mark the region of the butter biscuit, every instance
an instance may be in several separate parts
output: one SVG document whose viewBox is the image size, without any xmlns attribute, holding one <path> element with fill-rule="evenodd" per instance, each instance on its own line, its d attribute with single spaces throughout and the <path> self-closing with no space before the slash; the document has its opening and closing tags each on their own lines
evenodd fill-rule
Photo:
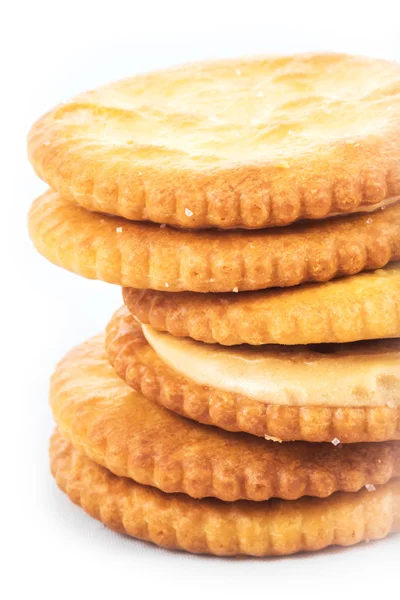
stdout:
<svg viewBox="0 0 400 600">
<path fill-rule="evenodd" d="M 82 276 L 134 288 L 147 288 L 166 291 L 227 292 L 291 286 L 310 281 L 326 281 L 341 275 L 351 275 L 360 271 L 379 268 L 400 257 L 400 203 L 367 215 L 356 215 L 282 228 L 251 232 L 240 231 L 230 232 L 195 232 L 181 231 L 148 223 L 134 223 L 123 219 L 95 213 L 72 204 L 50 190 L 34 202 L 29 215 L 29 231 L 37 250 L 52 262 Z"/>
<path fill-rule="evenodd" d="M 238 293 L 216 294 L 202 294 L 190 292 L 164 293 L 160 291 L 125 288 L 123 292 L 124 302 L 134 316 L 142 322 L 160 331 L 166 331 L 177 337 L 188 337 L 207 343 L 217 343 L 223 345 L 249 344 L 253 345 L 272 344 L 290 345 L 304 344 L 341 343 L 382 338 L 400 338 L 400 263 L 392 263 L 385 268 L 331 281 L 326 283 L 308 284 L 286 289 L 275 289 Z"/>
<path fill-rule="evenodd" d="M 400 195 L 400 66 L 396 63 L 342 54 L 300 54 L 198 63 L 134 77 L 84 93 L 50 111 L 33 126 L 28 141 L 30 159 L 37 173 L 53 189 L 88 209 L 122 216 L 134 220 L 147 220 L 184 227 L 255 228 L 288 224 L 300 219 L 319 219 L 334 214 L 344 214 L 375 207 Z"/>
</svg>

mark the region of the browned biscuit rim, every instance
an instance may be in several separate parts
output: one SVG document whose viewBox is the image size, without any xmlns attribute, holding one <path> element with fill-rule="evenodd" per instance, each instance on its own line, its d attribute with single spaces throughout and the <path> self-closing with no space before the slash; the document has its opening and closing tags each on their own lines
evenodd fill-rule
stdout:
<svg viewBox="0 0 400 600">
<path fill-rule="evenodd" d="M 321 218 L 334 213 L 347 213 L 400 194 L 400 109 L 395 93 L 400 77 L 400 69 L 395 63 L 341 54 L 309 54 L 292 56 L 200 63 L 138 77 L 83 94 L 46 114 L 33 127 L 29 136 L 29 155 L 36 172 L 54 189 L 90 209 L 120 215 L 132 220 L 148 220 L 185 227 L 256 228 L 287 224 L 302 218 Z M 261 82 L 269 91 L 264 100 L 274 95 L 270 87 L 276 83 L 298 91 L 272 107 L 268 120 L 253 126 L 250 122 L 236 131 L 243 146 L 243 135 L 248 132 L 254 141 L 250 148 L 267 140 L 274 151 L 249 159 L 247 154 L 230 159 L 216 150 L 209 153 L 203 149 L 210 139 L 220 142 L 236 125 L 228 120 L 225 125 L 213 124 L 211 119 L 198 121 L 196 110 L 185 112 L 190 105 L 189 100 L 170 111 L 157 104 L 133 105 L 135 86 L 139 86 L 139 98 L 146 87 L 154 91 L 161 79 L 160 98 L 164 100 L 164 90 L 178 88 L 184 79 L 206 88 L 222 78 L 235 79 L 235 86 L 243 95 L 247 74 L 267 71 L 269 82 Z M 350 91 L 341 98 L 319 95 L 310 82 L 336 70 L 351 74 L 346 85 Z M 337 124 L 337 133 L 328 141 L 302 137 L 303 129 L 307 130 L 309 118 L 323 128 L 325 123 Z M 201 131 L 210 132 L 194 153 L 168 142 L 182 128 L 185 139 Z M 363 81 L 375 81 L 383 71 L 388 76 L 354 101 L 358 78 L 363 74 Z M 152 123 L 156 129 L 141 141 L 136 141 L 136 121 Z M 152 141 L 160 126 L 159 118 L 172 131 L 157 142 Z M 349 133 L 360 114 L 370 126 L 365 134 L 362 126 Z M 131 92 L 120 105 L 117 98 L 131 88 Z M 280 153 L 290 138 L 289 151 Z M 297 141 L 301 144 L 294 152 L 290 151 Z M 209 93 L 208 104 L 214 105 Z"/>
<path fill-rule="evenodd" d="M 53 263 L 85 277 L 130 287 L 156 289 L 166 291 L 227 292 L 291 286 L 310 281 L 326 281 L 341 275 L 350 275 L 365 270 L 379 268 L 400 257 L 400 203 L 367 215 L 354 215 L 280 229 L 255 232 L 193 232 L 173 230 L 148 223 L 135 223 L 119 218 L 91 212 L 70 203 L 54 192 L 48 191 L 33 203 L 29 216 L 29 231 L 37 250 Z"/>
<path fill-rule="evenodd" d="M 380 539 L 400 529 L 400 484 L 398 478 L 371 492 L 365 490 L 354 493 L 337 493 L 325 499 L 306 498 L 294 501 L 272 500 L 260 503 L 245 501 L 226 503 L 216 499 L 195 500 L 180 494 L 166 494 L 160 491 L 114 475 L 79 452 L 56 431 L 51 440 L 50 449 L 51 471 L 58 485 L 74 503 L 80 505 L 86 512 L 112 529 L 166 548 L 226 556 L 242 555 L 267 556 L 292 554 L 301 551 L 316 551 L 331 545 L 349 546 L 365 540 Z"/>
<path fill-rule="evenodd" d="M 188 337 L 207 343 L 216 343 L 228 346 L 242 344 L 260 345 L 265 344 L 283 344 L 290 345 L 303 344 L 344 343 L 362 340 L 400 337 L 400 263 L 394 263 L 376 271 L 360 273 L 353 276 L 316 284 L 307 284 L 290 288 L 226 294 L 202 294 L 191 292 L 168 292 L 123 288 L 123 299 L 128 308 L 142 323 L 149 324 L 155 329 L 168 332 L 177 337 Z"/>
<path fill-rule="evenodd" d="M 107 361 L 103 337 L 99 336 L 70 351 L 57 367 L 51 381 L 50 400 L 54 417 L 64 436 L 93 460 L 117 475 L 129 477 L 140 483 L 156 487 L 166 492 L 183 492 L 195 498 L 213 496 L 229 502 L 244 498 L 259 501 L 274 497 L 293 499 L 306 495 L 324 497 L 338 490 L 355 492 L 367 484 L 383 484 L 393 477 L 400 476 L 400 443 L 370 444 L 353 445 L 338 449 L 330 444 L 311 445 L 300 442 L 289 444 L 278 444 L 245 434 L 231 433 L 187 420 L 163 408 L 130 389 L 115 373 Z"/>
<path fill-rule="evenodd" d="M 330 442 L 336 438 L 344 443 L 365 442 L 375 442 L 400 439 L 400 408 L 384 406 L 350 408 L 346 407 L 302 406 L 290 406 L 266 404 L 232 393 L 219 390 L 215 388 L 198 385 L 191 380 L 180 375 L 162 362 L 144 338 L 140 327 L 126 310 L 122 309 L 114 315 L 107 328 L 106 337 L 106 348 L 109 360 L 118 374 L 133 388 L 141 391 L 144 396 L 177 413 L 203 423 L 210 424 L 231 431 L 244 431 L 257 436 L 268 436 L 285 441 L 302 440 L 312 442 Z"/>
</svg>

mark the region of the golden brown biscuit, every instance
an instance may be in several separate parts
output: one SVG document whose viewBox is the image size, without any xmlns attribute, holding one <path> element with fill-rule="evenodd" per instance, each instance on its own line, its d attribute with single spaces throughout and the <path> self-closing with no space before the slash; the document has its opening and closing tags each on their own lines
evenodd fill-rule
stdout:
<svg viewBox="0 0 400 600">
<path fill-rule="evenodd" d="M 382 269 L 339 279 L 325 283 L 309 284 L 287 289 L 275 289 L 241 293 L 215 294 L 201 294 L 190 292 L 167 293 L 159 291 L 128 288 L 123 289 L 124 302 L 134 316 L 158 330 L 168 332 L 177 337 L 189 337 L 207 343 L 218 343 L 226 346 L 241 344 L 261 345 L 266 344 L 284 344 L 288 345 L 303 344 L 340 343 L 371 339 L 400 337 L 400 263 L 394 263 Z"/>
<path fill-rule="evenodd" d="M 30 234 L 38 251 L 54 263 L 83 276 L 131 287 L 175 291 L 219 292 L 249 290 L 278 286 L 290 286 L 309 281 L 325 281 L 340 275 L 350 275 L 366 269 L 378 268 L 393 260 L 400 258 L 400 203 L 368 215 L 357 215 L 284 228 L 255 232 L 185 232 L 150 224 L 140 224 L 87 211 L 66 201 L 53 192 L 48 192 L 35 201 L 29 215 Z"/>
<path fill-rule="evenodd" d="M 141 391 L 144 396 L 177 413 L 206 424 L 212 424 L 230 431 L 245 431 L 254 435 L 271 437 L 286 441 L 299 440 L 314 442 L 329 442 L 336 439 L 344 443 L 381 441 L 400 438 L 399 378 L 392 373 L 398 352 L 397 340 L 379 343 L 382 348 L 382 354 L 376 349 L 376 368 L 367 373 L 371 360 L 362 365 L 365 352 L 353 361 L 355 375 L 353 385 L 347 389 L 346 385 L 351 382 L 351 366 L 347 373 L 326 366 L 322 379 L 319 372 L 307 387 L 307 380 L 290 386 L 284 376 L 274 398 L 272 391 L 269 395 L 270 402 L 256 400 L 246 395 L 196 383 L 194 379 L 184 376 L 161 360 L 145 339 L 140 326 L 126 310 L 122 309 L 114 315 L 107 328 L 106 347 L 109 360 L 118 374 L 133 388 Z M 385 347 L 389 353 L 390 373 L 386 374 L 385 363 Z M 324 394 L 332 393 L 330 398 L 318 393 L 319 382 L 323 382 Z M 341 393 L 337 394 L 337 380 L 341 383 Z M 364 377 L 365 385 L 358 385 L 357 380 Z M 316 361 L 316 353 L 306 359 Z M 300 361 L 297 366 L 300 374 L 302 365 Z M 289 357 L 287 362 L 288 368 L 293 360 Z M 348 358 L 351 364 L 351 353 L 347 350 Z M 309 375 L 311 366 L 307 368 L 305 376 Z M 339 405 L 344 401 L 355 404 Z M 380 368 L 383 373 L 375 378 Z M 270 386 L 278 384 L 272 380 Z"/>
<path fill-rule="evenodd" d="M 129 479 L 116 476 L 78 451 L 56 431 L 51 440 L 50 449 L 51 471 L 58 485 L 74 503 L 79 505 L 89 514 L 113 530 L 172 549 L 182 549 L 190 552 L 223 555 L 239 555 L 268 556 L 290 554 L 301 551 L 316 551 L 331 545 L 349 546 L 367 540 L 380 539 L 400 529 L 400 480 L 396 479 L 372 491 L 364 490 L 354 493 L 339 492 L 325 499 L 305 498 L 293 501 L 275 499 L 264 502 L 239 501 L 228 503 L 215 499 L 196 500 L 181 494 L 166 494 L 156 489 L 139 484 Z"/>
<path fill-rule="evenodd" d="M 288 224 L 302 218 L 316 219 L 337 213 L 348 213 L 373 206 L 400 194 L 400 65 L 386 61 L 338 54 L 305 54 L 290 56 L 221 61 L 194 64 L 127 79 L 83 94 L 49 112 L 34 125 L 29 135 L 29 155 L 36 172 L 55 190 L 87 208 L 136 220 L 147 220 L 185 227 L 256 228 Z"/>
<path fill-rule="evenodd" d="M 143 484 L 154 486 L 166 492 L 184 492 L 193 497 L 214 496 L 226 501 L 242 499 L 264 500 L 274 496 L 293 500 L 304 495 L 325 497 L 338 490 L 353 492 L 368 484 L 383 484 L 393 477 L 400 477 L 400 443 L 367 444 L 353 445 L 339 449 L 330 444 L 309 445 L 304 443 L 280 444 L 264 440 L 245 434 L 234 434 L 187 420 L 163 408 L 130 389 L 115 373 L 106 358 L 103 337 L 99 336 L 71 351 L 59 364 L 52 378 L 50 400 L 54 416 L 64 436 L 94 461 L 106 467 L 116 475 L 129 477 Z"/>
</svg>

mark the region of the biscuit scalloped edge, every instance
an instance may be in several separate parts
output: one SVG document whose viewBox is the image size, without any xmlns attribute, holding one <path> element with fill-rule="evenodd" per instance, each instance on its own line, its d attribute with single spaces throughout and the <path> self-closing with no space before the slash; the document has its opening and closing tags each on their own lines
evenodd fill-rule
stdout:
<svg viewBox="0 0 400 600">
<path fill-rule="evenodd" d="M 282 289 L 275 289 L 235 294 L 201 294 L 190 292 L 167 292 L 145 289 L 123 288 L 123 300 L 130 312 L 142 323 L 147 324 L 159 331 L 165 331 L 176 337 L 189 337 L 200 342 L 230 346 L 242 344 L 258 345 L 269 344 L 293 345 L 300 344 L 343 343 L 365 340 L 400 337 L 400 263 L 393 263 L 384 269 L 373 272 L 369 271 L 341 279 L 335 279 L 323 284 L 311 284 Z M 392 274 L 385 284 L 385 275 Z"/>
<path fill-rule="evenodd" d="M 285 555 L 303 551 L 315 551 L 333 545 L 349 546 L 367 540 L 380 539 L 400 529 L 400 481 L 395 480 L 371 492 L 365 490 L 354 493 L 339 493 L 325 499 L 302 499 L 295 501 L 274 500 L 261 503 L 242 501 L 235 503 L 225 503 L 215 499 L 195 500 L 182 495 L 168 495 L 158 490 L 137 484 L 129 479 L 117 477 L 76 450 L 56 431 L 52 437 L 50 445 L 50 457 L 51 471 L 60 489 L 68 495 L 71 501 L 80 506 L 90 515 L 99 520 L 111 529 L 155 544 L 165 548 L 185 550 L 194 553 L 205 553 L 223 556 L 245 555 L 262 556 Z"/>
<path fill-rule="evenodd" d="M 374 143 L 363 143 L 363 155 L 343 142 L 324 156 L 326 163 L 336 164 L 341 159 L 340 178 L 333 173 L 321 174 L 315 179 L 310 174 L 323 169 L 323 165 L 307 156 L 299 163 L 289 160 L 282 165 L 259 167 L 251 166 L 211 173 L 186 173 L 175 169 L 167 171 L 142 168 L 139 176 L 136 167 L 128 167 L 122 178 L 118 162 L 103 169 L 107 156 L 102 157 L 102 146 L 93 144 L 93 160 L 82 162 L 79 152 L 81 141 L 57 142 L 52 147 L 44 145 L 49 136 L 43 123 L 35 126 L 30 135 L 30 158 L 39 177 L 68 200 L 90 210 L 111 214 L 135 221 L 148 221 L 190 229 L 212 228 L 227 229 L 257 229 L 287 225 L 303 219 L 318 220 L 332 215 L 349 214 L 381 203 L 390 198 L 400 196 L 400 134 L 380 141 L 382 146 L 378 152 Z M 303 182 L 304 172 L 310 173 L 308 181 Z M 64 154 L 60 153 L 60 147 L 64 147 Z"/>
<path fill-rule="evenodd" d="M 364 270 L 379 268 L 400 257 L 400 203 L 367 216 L 351 215 L 349 223 L 341 219 L 285 231 L 278 229 L 252 234 L 248 232 L 203 233 L 199 234 L 162 228 L 156 225 L 132 223 L 120 218 L 90 212 L 67 201 L 54 192 L 48 191 L 33 202 L 29 215 L 29 231 L 36 249 L 51 262 L 82 276 L 128 287 L 168 291 L 223 292 L 254 290 L 266 288 L 294 286 L 304 282 L 326 281 L 341 275 L 351 275 Z M 352 233 L 348 233 L 348 223 Z"/>
</svg>

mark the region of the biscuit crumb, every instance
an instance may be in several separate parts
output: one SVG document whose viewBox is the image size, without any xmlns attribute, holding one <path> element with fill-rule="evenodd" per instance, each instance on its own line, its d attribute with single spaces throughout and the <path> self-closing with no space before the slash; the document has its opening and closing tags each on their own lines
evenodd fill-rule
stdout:
<svg viewBox="0 0 400 600">
<path fill-rule="evenodd" d="M 189 209 L 187 208 L 185 208 L 184 213 L 185 211 L 185 215 L 189 217 L 193 216 L 193 212 Z"/>
<path fill-rule="evenodd" d="M 366 484 L 365 486 L 368 491 L 371 492 L 376 491 L 376 487 L 372 484 Z"/>
<path fill-rule="evenodd" d="M 265 435 L 264 437 L 267 441 L 271 441 L 279 443 L 284 443 L 282 442 L 284 441 L 279 438 L 273 436 Z"/>
<path fill-rule="evenodd" d="M 122 232 L 123 228 L 122 230 L 122 225 L 121 227 L 117 227 L 116 230 L 117 234 L 118 233 Z"/>
<path fill-rule="evenodd" d="M 237 293 L 239 292 L 239 290 L 237 286 L 235 286 L 232 291 L 232 292 Z"/>
<path fill-rule="evenodd" d="M 331 442 L 334 446 L 337 446 L 341 444 L 340 440 L 339 439 L 335 437 Z"/>
</svg>

